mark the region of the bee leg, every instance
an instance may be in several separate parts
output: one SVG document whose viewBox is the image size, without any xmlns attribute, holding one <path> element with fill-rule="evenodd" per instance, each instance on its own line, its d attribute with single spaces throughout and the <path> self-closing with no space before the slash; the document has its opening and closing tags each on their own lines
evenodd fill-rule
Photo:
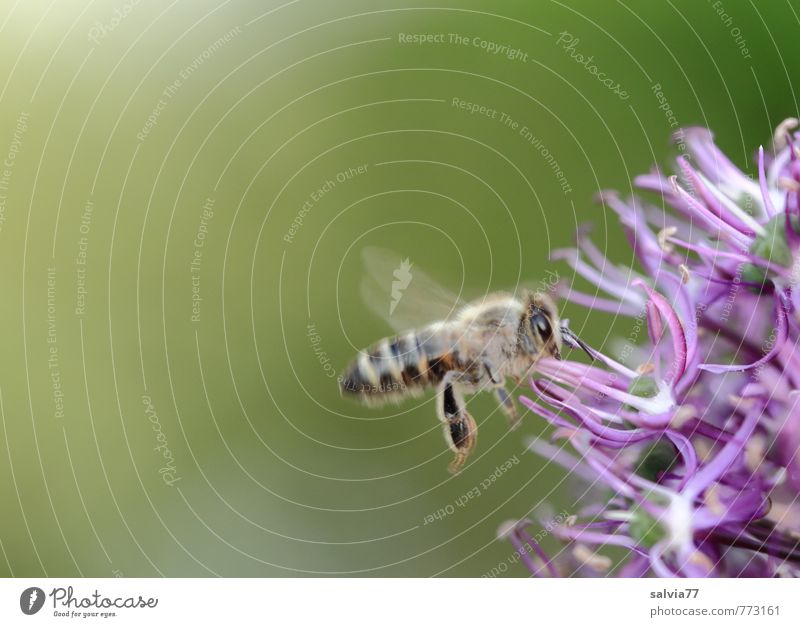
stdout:
<svg viewBox="0 0 800 627">
<path fill-rule="evenodd" d="M 507 415 L 510 429 L 515 429 L 519 423 L 518 413 L 511 397 L 506 390 L 503 378 L 494 368 L 490 362 L 484 360 L 483 365 L 488 375 L 496 397 L 499 403 L 501 408 Z"/>
<path fill-rule="evenodd" d="M 440 391 L 438 402 L 439 417 L 443 424 L 445 438 L 449 446 L 456 456 L 449 466 L 450 473 L 458 473 L 476 444 L 477 436 L 477 425 L 472 417 L 465 409 L 462 395 L 457 390 L 453 383 L 445 379 Z"/>
<path fill-rule="evenodd" d="M 484 359 L 482 364 L 490 380 L 491 384 L 495 387 L 502 386 L 504 382 L 503 378 L 489 361 Z"/>
<path fill-rule="evenodd" d="M 495 387 L 494 392 L 502 410 L 506 413 L 510 429 L 514 429 L 518 426 L 520 421 L 517 409 L 511 397 L 504 386 Z"/>
</svg>

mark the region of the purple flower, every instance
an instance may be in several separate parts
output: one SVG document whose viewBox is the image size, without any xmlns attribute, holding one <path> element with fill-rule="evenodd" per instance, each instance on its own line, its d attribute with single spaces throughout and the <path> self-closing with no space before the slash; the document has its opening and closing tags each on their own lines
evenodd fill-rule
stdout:
<svg viewBox="0 0 800 627">
<path fill-rule="evenodd" d="M 623 199 L 611 191 L 600 195 L 600 202 L 617 213 L 641 270 L 616 267 L 580 232 L 576 248 L 554 253 L 597 288 L 593 295 L 561 286 L 564 299 L 629 320 L 632 331 L 628 340 L 607 354 L 592 349 L 593 364 L 543 358 L 530 382 L 533 393 L 521 398 L 522 404 L 555 426 L 551 442 L 535 439 L 529 448 L 561 465 L 584 483 L 583 493 L 574 504 L 574 515 L 551 531 L 563 548 L 551 558 L 545 551 L 530 519 L 504 526 L 503 530 L 534 576 L 607 575 L 612 563 L 602 554 L 607 547 L 621 547 L 626 556 L 613 569 L 619 576 L 800 576 L 800 285 L 800 134 L 792 132 L 798 121 L 789 119 L 776 130 L 771 156 L 758 149 L 756 177 L 741 172 L 717 147 L 709 130 L 694 127 L 682 132 L 689 156 L 677 158 L 672 177 L 655 170 L 634 180 L 645 197 Z"/>
</svg>

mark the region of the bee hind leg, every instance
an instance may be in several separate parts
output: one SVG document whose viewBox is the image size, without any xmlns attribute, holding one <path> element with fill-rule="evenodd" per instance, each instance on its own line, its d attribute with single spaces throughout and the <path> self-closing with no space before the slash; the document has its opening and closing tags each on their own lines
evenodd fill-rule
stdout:
<svg viewBox="0 0 800 627">
<path fill-rule="evenodd" d="M 454 451 L 455 457 L 448 467 L 450 472 L 454 474 L 459 472 L 471 452 L 474 448 L 477 440 L 477 424 L 465 408 L 463 398 L 452 382 L 446 381 L 442 385 L 438 400 L 439 419 L 443 422 L 444 434 L 449 447 Z"/>
</svg>

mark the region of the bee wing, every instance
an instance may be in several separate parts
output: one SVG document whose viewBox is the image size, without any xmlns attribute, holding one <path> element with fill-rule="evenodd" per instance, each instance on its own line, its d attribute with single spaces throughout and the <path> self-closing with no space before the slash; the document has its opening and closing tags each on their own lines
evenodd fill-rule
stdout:
<svg viewBox="0 0 800 627">
<path fill-rule="evenodd" d="M 396 332 L 403 332 L 429 322 L 450 320 L 465 303 L 458 295 L 443 287 L 410 260 L 392 251 L 376 247 L 367 247 L 362 254 L 364 269 L 360 289 L 362 299 L 373 312 L 386 321 Z"/>
</svg>

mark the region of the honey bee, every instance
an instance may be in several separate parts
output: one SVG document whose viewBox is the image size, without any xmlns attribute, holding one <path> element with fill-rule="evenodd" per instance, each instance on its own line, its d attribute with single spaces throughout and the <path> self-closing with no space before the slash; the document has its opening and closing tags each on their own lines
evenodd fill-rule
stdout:
<svg viewBox="0 0 800 627">
<path fill-rule="evenodd" d="M 589 350 L 560 320 L 554 302 L 544 293 L 525 290 L 519 297 L 509 293 L 499 292 L 449 310 L 457 312 L 442 320 L 383 339 L 361 352 L 339 379 L 342 394 L 355 396 L 368 405 L 402 401 L 406 397 L 419 395 L 428 389 L 435 387 L 437 414 L 443 426 L 445 439 L 455 456 L 448 469 L 458 473 L 476 444 L 477 424 L 466 408 L 464 396 L 487 390 L 493 391 L 512 428 L 518 424 L 518 412 L 504 384 L 511 377 L 519 384 L 531 373 L 540 359 L 546 356 L 560 359 L 563 342 Z M 430 284 L 430 280 L 418 270 L 414 274 L 414 281 Z"/>
</svg>

